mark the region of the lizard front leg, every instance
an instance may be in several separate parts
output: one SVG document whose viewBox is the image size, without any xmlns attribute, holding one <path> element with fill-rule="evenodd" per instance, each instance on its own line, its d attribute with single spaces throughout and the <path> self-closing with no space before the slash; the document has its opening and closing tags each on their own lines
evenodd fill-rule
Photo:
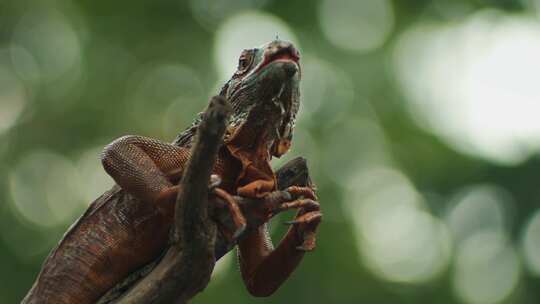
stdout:
<svg viewBox="0 0 540 304">
<path fill-rule="evenodd" d="M 134 136 L 130 135 L 121 137 L 105 147 L 101 157 L 102 163 L 106 172 L 115 180 L 118 185 L 138 199 L 151 202 L 164 201 L 176 194 L 178 189 L 172 182 L 179 180 L 184 169 L 190 154 L 189 149 L 162 142 L 155 139 L 139 136 Z"/>
<path fill-rule="evenodd" d="M 102 163 L 108 174 L 125 190 L 137 198 L 149 202 L 156 202 L 158 207 L 171 207 L 168 203 L 175 200 L 180 187 L 175 185 L 181 177 L 190 156 L 190 149 L 162 142 L 155 139 L 138 136 L 125 136 L 116 140 L 105 148 L 102 154 Z M 242 233 L 246 226 L 245 219 L 235 203 L 229 200 L 227 201 L 231 214 L 237 225 L 233 238 Z M 231 197 L 225 191 L 217 187 L 219 178 L 214 175 L 209 188 L 213 192 L 225 199 Z"/>
<path fill-rule="evenodd" d="M 315 249 L 315 234 L 322 217 L 317 199 L 310 189 L 303 187 L 292 187 L 287 190 L 294 198 L 291 202 L 281 203 L 277 206 L 272 206 L 273 213 L 292 208 L 300 208 L 296 218 L 276 249 L 274 249 L 265 224 L 239 242 L 239 254 L 240 266 L 243 280 L 248 290 L 252 295 L 261 297 L 271 295 L 290 275 L 298 265 L 306 252 Z M 270 205 L 277 205 L 274 201 Z"/>
</svg>

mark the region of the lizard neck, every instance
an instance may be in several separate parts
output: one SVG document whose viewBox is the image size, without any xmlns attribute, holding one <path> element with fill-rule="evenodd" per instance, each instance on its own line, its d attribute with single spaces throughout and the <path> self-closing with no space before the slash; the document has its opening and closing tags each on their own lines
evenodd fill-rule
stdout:
<svg viewBox="0 0 540 304">
<path fill-rule="evenodd" d="M 287 151 L 289 144 L 287 143 L 284 150 L 282 142 L 276 143 L 276 138 L 275 127 L 271 122 L 263 120 L 261 124 L 248 126 L 242 125 L 234 129 L 224 141 L 223 145 L 219 152 L 218 158 L 214 167 L 214 174 L 219 175 L 222 179 L 222 188 L 232 194 L 237 194 L 252 197 L 260 197 L 267 193 L 276 189 L 276 178 L 270 164 L 271 159 L 273 154 L 278 156 Z M 191 126 L 180 134 L 174 141 L 175 145 L 186 147 L 190 147 L 194 139 L 200 120 L 200 115 Z"/>
<path fill-rule="evenodd" d="M 237 146 L 226 144 L 221 149 L 214 168 L 214 174 L 218 174 L 222 179 L 222 188 L 232 194 L 236 194 L 251 197 L 260 197 L 276 188 L 276 180 L 275 175 L 270 165 L 271 158 L 268 150 L 261 145 L 257 145 L 258 149 L 249 149 L 243 146 Z"/>
</svg>

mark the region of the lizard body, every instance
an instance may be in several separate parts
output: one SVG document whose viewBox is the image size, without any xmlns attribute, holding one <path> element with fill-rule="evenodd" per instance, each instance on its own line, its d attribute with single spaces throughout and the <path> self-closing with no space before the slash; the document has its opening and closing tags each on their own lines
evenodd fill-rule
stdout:
<svg viewBox="0 0 540 304">
<path fill-rule="evenodd" d="M 95 303 L 100 297 L 130 274 L 158 258 L 167 246 L 169 232 L 174 216 L 174 204 L 178 189 L 177 185 L 190 154 L 190 148 L 200 120 L 196 120 L 193 126 L 182 132 L 171 145 L 157 140 L 138 136 L 126 136 L 116 140 L 105 148 L 102 160 L 105 169 L 118 184 L 96 200 L 68 231 L 58 245 L 47 258 L 37 279 L 22 303 Z M 272 156 L 281 156 L 290 146 L 299 99 L 298 85 L 300 78 L 299 54 L 291 43 L 275 40 L 262 47 L 243 51 L 238 69 L 219 94 L 232 104 L 232 116 L 213 171 L 220 178 L 219 191 L 224 198 L 234 195 L 263 199 L 276 190 L 276 178 L 270 166 Z M 309 189 L 293 189 L 296 198 L 305 196 L 313 200 L 293 200 L 282 205 L 282 209 L 301 207 L 295 223 L 289 230 L 278 247 L 274 249 L 265 230 L 262 226 L 239 241 L 239 252 L 242 275 L 247 288 L 255 296 L 266 296 L 274 292 L 290 274 L 302 259 L 304 251 L 314 249 L 314 234 L 321 217 L 314 195 Z"/>
</svg>

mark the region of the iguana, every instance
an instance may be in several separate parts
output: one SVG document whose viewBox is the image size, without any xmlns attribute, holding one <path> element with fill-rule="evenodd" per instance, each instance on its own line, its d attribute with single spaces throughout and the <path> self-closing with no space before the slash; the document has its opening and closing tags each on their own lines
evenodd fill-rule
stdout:
<svg viewBox="0 0 540 304">
<path fill-rule="evenodd" d="M 242 277 L 249 292 L 255 296 L 269 296 L 280 286 L 298 265 L 305 252 L 315 249 L 315 234 L 322 217 L 316 195 L 311 187 L 289 187 L 279 203 L 275 201 L 277 186 L 276 176 L 270 165 L 271 157 L 280 157 L 289 149 L 299 104 L 300 54 L 292 43 L 275 40 L 261 47 L 244 50 L 240 56 L 237 70 L 221 90 L 219 97 L 227 100 L 233 108 L 213 172 L 216 183 L 208 188 L 211 194 L 226 203 L 234 224 L 234 231 L 223 228 L 219 237 L 234 240 L 242 235 L 246 225 L 246 219 L 238 205 L 238 197 L 260 200 L 260 215 L 266 219 L 283 210 L 297 208 L 299 212 L 280 244 L 274 249 L 264 224 L 238 240 L 240 266 Z M 105 171 L 115 180 L 116 185 L 93 202 L 83 215 L 71 226 L 57 246 L 46 259 L 36 281 L 22 303 L 95 303 L 108 291 L 134 272 L 160 257 L 166 247 L 173 219 L 175 199 L 179 189 L 177 185 L 190 155 L 190 148 L 200 120 L 199 116 L 191 126 L 181 133 L 172 144 L 140 136 L 123 136 L 105 147 L 101 157 Z M 215 258 L 221 257 L 226 252 L 219 252 Z"/>
</svg>

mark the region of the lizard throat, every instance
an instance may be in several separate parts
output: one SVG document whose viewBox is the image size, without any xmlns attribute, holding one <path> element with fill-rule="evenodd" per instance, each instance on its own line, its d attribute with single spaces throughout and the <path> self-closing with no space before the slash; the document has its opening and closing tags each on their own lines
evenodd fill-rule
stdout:
<svg viewBox="0 0 540 304">
<path fill-rule="evenodd" d="M 271 158 L 270 149 L 272 146 L 265 131 L 261 136 L 255 137 L 253 133 L 254 130 L 240 126 L 224 143 L 231 155 L 241 163 L 242 167 L 240 172 L 236 180 L 236 184 L 237 194 L 249 197 L 261 197 L 267 193 L 276 189 L 276 177 L 270 165 Z"/>
</svg>

